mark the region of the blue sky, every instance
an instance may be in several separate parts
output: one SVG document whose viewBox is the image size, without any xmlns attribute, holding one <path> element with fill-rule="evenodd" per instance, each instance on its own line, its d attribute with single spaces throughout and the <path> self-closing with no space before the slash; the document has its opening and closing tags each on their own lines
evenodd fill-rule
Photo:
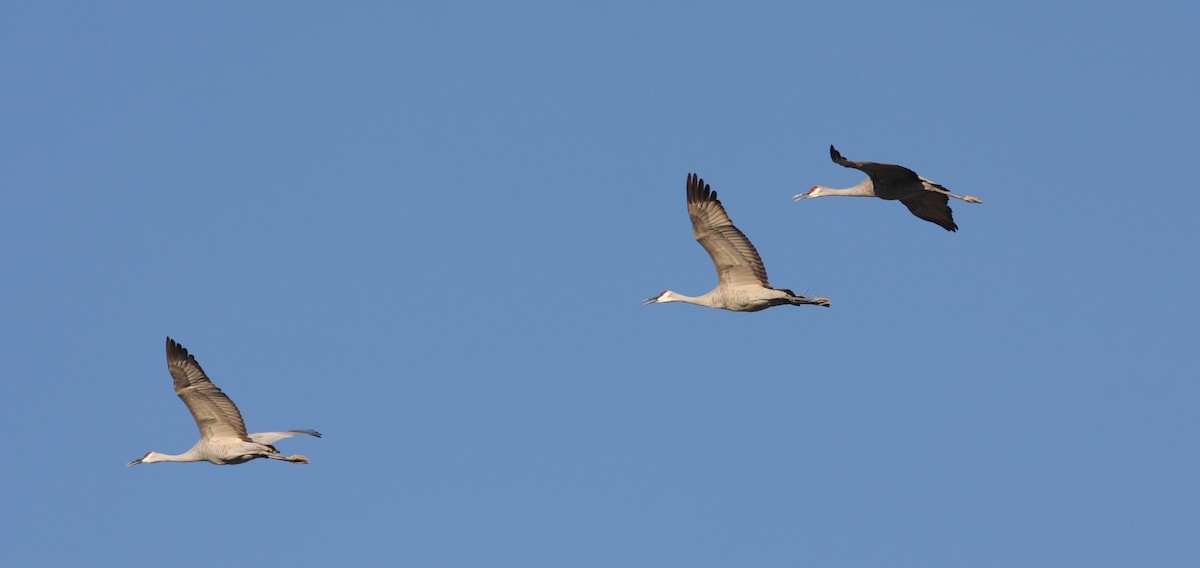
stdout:
<svg viewBox="0 0 1200 568">
<path fill-rule="evenodd" d="M 1193 566 L 1199 559 L 1197 320 L 1196 141 L 1200 8 L 1188 3 L 921 4 L 871 3 L 428 3 L 7 4 L 0 8 L 0 248 L 0 365 L 6 386 L 0 421 L 7 436 L 0 544 L 15 565 L 74 565 L 187 556 L 176 564 L 473 566 Z M 683 200 L 687 173 L 704 176 L 764 257 L 773 284 L 833 299 L 832 309 L 781 307 L 750 315 L 639 301 L 667 288 L 695 296 L 716 284 L 710 261 L 692 238 Z M 148 450 L 182 453 L 197 439 L 194 423 L 172 391 L 162 343 L 168 335 L 183 343 L 241 408 L 251 431 L 314 427 L 326 437 L 282 440 L 281 451 L 308 455 L 314 463 L 123 465 Z M 847 187 L 862 177 L 828 161 L 830 143 L 851 159 L 899 163 L 985 204 L 952 203 L 960 232 L 951 234 L 881 200 L 827 198 L 792 204 L 791 196 L 816 184 Z"/>
</svg>

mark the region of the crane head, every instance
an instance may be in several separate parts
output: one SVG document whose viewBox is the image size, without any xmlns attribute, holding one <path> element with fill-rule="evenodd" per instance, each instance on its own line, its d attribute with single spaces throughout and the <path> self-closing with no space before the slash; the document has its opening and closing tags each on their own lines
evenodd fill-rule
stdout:
<svg viewBox="0 0 1200 568">
<path fill-rule="evenodd" d="M 793 201 L 797 202 L 804 199 L 814 197 L 818 197 L 822 195 L 820 191 L 821 186 L 813 186 L 810 190 L 797 194 L 793 197 Z"/>
<path fill-rule="evenodd" d="M 155 452 L 151 451 L 145 454 L 140 458 L 136 460 L 130 462 L 126 464 L 127 467 L 144 463 L 154 463 L 146 460 Z"/>
<path fill-rule="evenodd" d="M 643 301 L 643 305 L 655 303 L 672 301 L 670 298 L 670 294 L 671 294 L 669 290 L 664 290 L 654 297 L 648 298 Z"/>
</svg>

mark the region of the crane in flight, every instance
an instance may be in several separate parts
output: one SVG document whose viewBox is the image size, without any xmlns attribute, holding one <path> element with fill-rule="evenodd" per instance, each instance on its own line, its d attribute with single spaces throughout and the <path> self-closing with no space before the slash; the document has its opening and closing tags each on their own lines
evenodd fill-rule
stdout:
<svg viewBox="0 0 1200 568">
<path fill-rule="evenodd" d="M 308 458 L 302 455 L 282 456 L 272 444 L 281 439 L 301 434 L 322 437 L 316 430 L 306 429 L 248 434 L 242 416 L 233 401 L 211 382 L 194 357 L 183 347 L 168 337 L 166 343 L 168 369 L 173 378 L 176 393 L 189 409 L 200 431 L 200 440 L 184 454 L 174 455 L 151 451 L 126 465 L 131 466 L 144 463 L 206 461 L 220 465 L 239 464 L 258 458 L 266 458 L 304 464 L 310 463 Z"/>
<path fill-rule="evenodd" d="M 850 188 L 838 189 L 817 185 L 806 192 L 795 195 L 793 201 L 826 196 L 847 196 L 876 197 L 886 200 L 899 200 L 917 217 L 936 224 L 950 231 L 958 230 L 947 201 L 952 197 L 971 203 L 983 203 L 980 199 L 968 195 L 962 196 L 951 193 L 944 187 L 920 176 L 912 170 L 899 165 L 846 160 L 831 144 L 830 153 L 832 161 L 847 168 L 857 169 L 867 174 L 868 178 Z"/>
<path fill-rule="evenodd" d="M 719 280 L 716 288 L 700 297 L 692 297 L 668 290 L 645 300 L 642 304 L 680 302 L 741 312 L 753 312 L 780 305 L 806 305 L 831 306 L 827 298 L 807 298 L 790 290 L 773 288 L 769 283 L 765 267 L 758 252 L 746 236 L 734 226 L 714 191 L 694 173 L 688 175 L 686 190 L 688 211 L 695 238 L 710 256 L 715 266 Z"/>
</svg>

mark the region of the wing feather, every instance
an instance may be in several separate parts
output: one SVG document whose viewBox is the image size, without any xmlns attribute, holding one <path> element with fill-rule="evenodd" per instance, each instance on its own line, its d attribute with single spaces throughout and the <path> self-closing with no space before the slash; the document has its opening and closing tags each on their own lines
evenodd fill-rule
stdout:
<svg viewBox="0 0 1200 568">
<path fill-rule="evenodd" d="M 953 219 L 951 208 L 948 204 L 949 198 L 944 194 L 931 191 L 923 191 L 900 200 L 915 216 L 938 225 L 949 231 L 956 231 L 958 227 Z"/>
<path fill-rule="evenodd" d="M 173 378 L 176 393 L 183 401 L 193 416 L 203 439 L 234 438 L 250 442 L 241 414 L 232 400 L 210 381 L 194 357 L 188 353 L 186 349 L 168 337 L 166 343 L 168 368 Z"/>
<path fill-rule="evenodd" d="M 299 429 L 279 432 L 254 433 L 249 435 L 250 439 L 255 442 L 269 445 L 279 440 L 301 434 L 309 435 L 320 438 L 321 434 L 315 430 L 307 429 Z"/>
<path fill-rule="evenodd" d="M 714 191 L 694 173 L 687 177 L 687 196 L 688 210 L 696 239 L 708 253 L 717 271 L 720 283 L 731 286 L 755 284 L 769 287 L 766 270 L 759 254 L 748 238 L 734 226 Z"/>
</svg>

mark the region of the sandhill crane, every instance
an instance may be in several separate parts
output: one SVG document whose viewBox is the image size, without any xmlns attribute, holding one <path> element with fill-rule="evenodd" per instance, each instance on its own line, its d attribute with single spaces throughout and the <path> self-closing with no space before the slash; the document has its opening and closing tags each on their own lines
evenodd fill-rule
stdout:
<svg viewBox="0 0 1200 568">
<path fill-rule="evenodd" d="M 699 297 L 691 297 L 668 290 L 645 300 L 643 304 L 674 302 L 682 302 L 734 311 L 753 312 L 780 305 L 816 305 L 828 307 L 831 302 L 825 298 L 807 298 L 786 289 L 777 289 L 770 286 L 764 265 L 756 249 L 743 233 L 734 226 L 714 191 L 693 173 L 687 177 L 687 204 L 695 238 L 709 254 L 717 270 L 719 281 L 715 289 Z"/>
<path fill-rule="evenodd" d="M 148 452 L 141 458 L 128 463 L 127 467 L 143 463 L 208 461 L 217 465 L 238 464 L 257 458 L 266 458 L 306 464 L 310 461 L 303 455 L 282 456 L 271 444 L 278 440 L 300 434 L 321 437 L 317 431 L 306 429 L 248 434 L 241 415 L 236 406 L 223 392 L 210 381 L 194 357 L 183 347 L 168 337 L 166 343 L 168 368 L 173 378 L 176 392 L 191 412 L 200 432 L 200 440 L 187 452 L 177 455 Z"/>
<path fill-rule="evenodd" d="M 794 201 L 825 196 L 852 196 L 877 197 L 887 200 L 899 200 L 917 217 L 936 224 L 952 232 L 958 228 L 953 219 L 952 211 L 948 204 L 948 198 L 953 197 L 969 203 L 983 203 L 977 197 L 955 195 L 942 186 L 920 176 L 910 169 L 898 165 L 869 162 L 858 162 L 847 160 L 831 145 L 830 152 L 832 161 L 845 167 L 861 170 L 870 177 L 856 185 L 845 189 L 836 189 L 818 185 L 805 192 L 794 196 Z"/>
</svg>

